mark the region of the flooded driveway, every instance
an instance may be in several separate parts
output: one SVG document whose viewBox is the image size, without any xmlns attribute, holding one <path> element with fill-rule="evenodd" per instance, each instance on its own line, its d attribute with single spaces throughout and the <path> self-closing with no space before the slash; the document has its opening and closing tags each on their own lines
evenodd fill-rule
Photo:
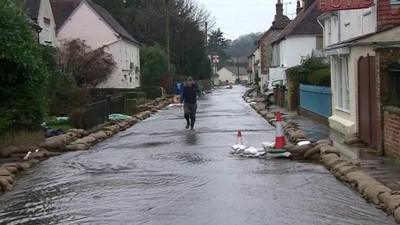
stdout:
<svg viewBox="0 0 400 225">
<path fill-rule="evenodd" d="M 242 129 L 245 143 L 256 145 L 274 138 L 274 129 L 270 126 L 240 99 L 245 88 L 237 86 L 232 90 L 218 90 L 200 101 L 197 127 L 195 132 L 184 130 L 184 122 L 181 109 L 176 108 L 163 111 L 126 131 L 117 135 L 87 152 L 76 152 L 63 155 L 44 162 L 34 169 L 22 175 L 14 191 L 0 197 L 0 224 L 108 224 L 197 225 L 253 225 L 257 224 L 284 225 L 355 224 L 359 225 L 394 224 L 393 219 L 366 202 L 356 193 L 335 179 L 329 172 L 319 165 L 286 160 L 247 159 L 234 157 L 229 154 L 231 145 L 235 143 L 236 129 Z"/>
</svg>

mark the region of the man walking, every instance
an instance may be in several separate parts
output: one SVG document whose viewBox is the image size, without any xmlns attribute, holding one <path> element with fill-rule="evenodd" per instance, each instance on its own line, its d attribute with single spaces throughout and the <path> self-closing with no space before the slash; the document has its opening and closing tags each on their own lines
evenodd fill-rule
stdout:
<svg viewBox="0 0 400 225">
<path fill-rule="evenodd" d="M 184 116 L 187 122 L 186 129 L 190 129 L 188 128 L 190 127 L 192 131 L 194 128 L 196 118 L 197 104 L 197 86 L 194 82 L 193 78 L 192 77 L 188 77 L 188 78 L 183 89 L 183 91 L 181 97 L 181 103 L 183 103 L 184 109 Z"/>
</svg>

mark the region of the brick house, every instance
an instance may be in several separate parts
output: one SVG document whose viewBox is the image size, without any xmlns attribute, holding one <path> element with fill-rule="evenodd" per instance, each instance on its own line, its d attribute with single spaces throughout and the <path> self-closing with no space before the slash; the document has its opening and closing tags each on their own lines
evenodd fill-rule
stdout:
<svg viewBox="0 0 400 225">
<path fill-rule="evenodd" d="M 400 0 L 378 0 L 369 8 L 338 11 L 325 13 L 318 18 L 324 25 L 324 31 L 325 53 L 331 57 L 333 97 L 333 108 L 334 114 L 330 119 L 330 127 L 345 135 L 354 134 L 371 147 L 377 150 L 378 155 L 400 156 L 400 109 Z M 338 29 L 341 33 L 337 33 Z"/>
<path fill-rule="evenodd" d="M 260 54 L 260 72 L 259 77 L 260 75 L 261 80 L 270 80 L 268 75 L 272 60 L 272 48 L 271 43 L 280 33 L 291 21 L 288 17 L 283 14 L 283 5 L 282 0 L 278 0 L 276 6 L 276 14 L 272 25 L 263 35 L 257 42 L 258 47 Z"/>
</svg>

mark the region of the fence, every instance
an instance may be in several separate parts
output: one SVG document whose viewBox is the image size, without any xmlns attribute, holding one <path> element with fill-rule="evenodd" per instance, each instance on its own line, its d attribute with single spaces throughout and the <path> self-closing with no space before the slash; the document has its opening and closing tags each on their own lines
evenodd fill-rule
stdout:
<svg viewBox="0 0 400 225">
<path fill-rule="evenodd" d="M 300 84 L 300 108 L 309 112 L 314 113 L 324 118 L 329 118 L 332 114 L 332 93 L 330 87 L 307 85 Z"/>
<path fill-rule="evenodd" d="M 72 118 L 75 122 L 74 126 L 78 128 L 89 129 L 94 127 L 107 121 L 110 114 L 121 113 L 125 113 L 125 97 L 122 96 L 114 97 L 109 96 L 104 100 L 93 103 L 88 105 L 82 113 L 74 116 L 79 118 Z"/>
</svg>

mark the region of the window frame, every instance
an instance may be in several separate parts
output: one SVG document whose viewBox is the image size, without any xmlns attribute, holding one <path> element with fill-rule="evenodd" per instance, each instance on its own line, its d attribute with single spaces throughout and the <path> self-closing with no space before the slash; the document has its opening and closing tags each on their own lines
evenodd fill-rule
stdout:
<svg viewBox="0 0 400 225">
<path fill-rule="evenodd" d="M 350 113 L 350 97 L 349 76 L 348 59 L 348 55 L 336 55 L 338 56 L 334 56 L 335 76 L 335 92 L 336 103 L 335 108 L 340 111 L 348 113 Z"/>
</svg>

